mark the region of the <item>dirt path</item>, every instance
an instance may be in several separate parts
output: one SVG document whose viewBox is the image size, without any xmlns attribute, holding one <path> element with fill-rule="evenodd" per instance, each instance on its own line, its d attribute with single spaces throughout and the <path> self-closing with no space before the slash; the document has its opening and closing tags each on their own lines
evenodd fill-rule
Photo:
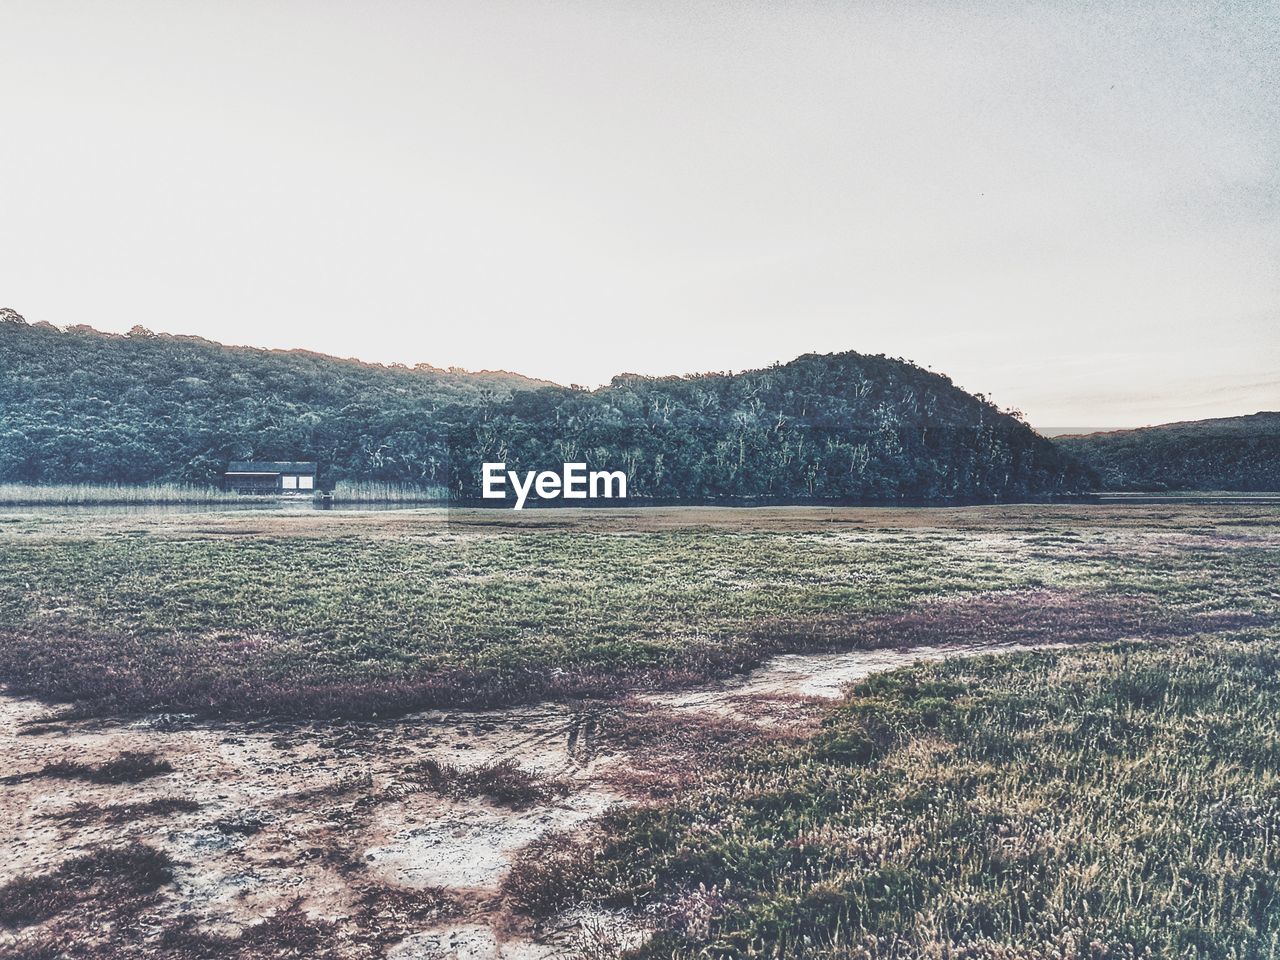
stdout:
<svg viewBox="0 0 1280 960">
<path fill-rule="evenodd" d="M 487 712 L 429 712 L 385 723 L 203 725 L 186 716 L 159 715 L 132 722 L 33 726 L 50 708 L 32 700 L 0 695 L 0 765 L 12 781 L 0 786 L 0 882 L 47 872 L 102 845 L 139 840 L 164 851 L 174 862 L 174 879 L 158 906 L 161 920 L 193 916 L 199 929 L 229 937 L 297 902 L 307 917 L 351 939 L 350 957 L 384 955 L 402 960 L 529 960 L 582 955 L 607 956 L 611 948 L 644 937 L 643 924 L 616 914 L 569 913 L 545 928 L 534 928 L 506 912 L 498 888 L 518 851 L 550 831 L 572 829 L 617 803 L 637 802 L 671 788 L 670 772 L 727 743 L 804 734 L 844 684 L 872 673 L 928 659 L 1023 648 L 983 646 L 779 656 L 746 677 L 713 689 L 648 695 L 619 703 L 549 704 Z M 557 787 L 557 795 L 512 808 L 482 797 L 445 797 L 422 780 L 424 760 L 467 769 L 507 761 Z M 156 755 L 174 770 L 133 783 L 99 783 L 28 775 L 60 761 L 98 766 L 131 751 Z M 441 906 L 430 916 L 369 908 L 388 901 L 388 893 L 415 892 Z M 0 949 L 16 935 L 0 930 Z"/>
</svg>

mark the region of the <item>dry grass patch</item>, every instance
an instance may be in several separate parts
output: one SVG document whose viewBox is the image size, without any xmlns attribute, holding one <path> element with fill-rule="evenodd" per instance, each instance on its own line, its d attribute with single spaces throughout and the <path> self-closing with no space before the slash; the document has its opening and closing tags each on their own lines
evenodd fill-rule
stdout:
<svg viewBox="0 0 1280 960">
<path fill-rule="evenodd" d="M 569 794 L 569 783 L 521 767 L 513 760 L 507 759 L 470 766 L 460 766 L 428 758 L 420 761 L 411 768 L 406 778 L 396 781 L 395 792 L 401 794 L 417 789 L 429 790 L 438 794 L 456 799 L 483 798 L 498 805 L 519 810 Z"/>
<path fill-rule="evenodd" d="M 115 824 L 128 823 L 150 818 L 161 818 L 183 813 L 195 812 L 201 808 L 201 804 L 193 800 L 179 797 L 162 797 L 147 801 L 102 805 L 90 802 L 81 802 L 67 810 L 55 813 L 44 814 L 43 818 L 61 821 L 73 826 L 82 826 L 96 822 Z"/>
<path fill-rule="evenodd" d="M 11 775 L 0 780 L 4 783 L 18 783 L 38 778 L 81 780 L 98 784 L 128 784 L 137 783 L 149 778 L 173 772 L 174 768 L 170 762 L 149 751 L 125 751 L 115 758 L 98 764 L 62 760 L 49 763 L 33 773 Z"/>
<path fill-rule="evenodd" d="M 165 854 L 145 844 L 135 842 L 125 846 L 103 847 L 69 861 L 51 873 L 16 879 L 0 888 L 0 927 L 22 928 L 68 913 L 96 916 L 100 921 L 135 914 L 152 900 L 152 894 L 172 879 L 171 863 Z"/>
</svg>

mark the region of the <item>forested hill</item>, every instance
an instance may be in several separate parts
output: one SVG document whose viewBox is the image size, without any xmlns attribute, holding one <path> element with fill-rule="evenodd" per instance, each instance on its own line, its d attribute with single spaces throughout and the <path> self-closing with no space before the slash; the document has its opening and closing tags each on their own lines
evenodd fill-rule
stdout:
<svg viewBox="0 0 1280 960">
<path fill-rule="evenodd" d="M 562 462 L 585 461 L 593 469 L 625 469 L 632 497 L 695 500 L 738 497 L 894 499 L 908 497 L 1023 497 L 1081 491 L 1093 482 L 1089 472 L 1013 416 L 955 387 L 948 379 L 903 361 L 850 353 L 809 357 L 747 373 L 658 378 L 623 376 L 595 391 L 542 384 L 513 375 L 371 365 L 304 352 L 227 347 L 197 338 L 156 335 L 139 328 L 125 336 L 27 323 L 11 312 L 0 318 L 0 481 L 57 482 L 215 481 L 231 459 L 306 459 L 320 462 L 322 484 L 349 479 L 448 485 L 455 496 L 478 497 L 481 462 L 505 461 L 512 470 L 558 469 Z"/>
<path fill-rule="evenodd" d="M 1247 416 L 1175 423 L 1131 430 L 1054 438 L 1054 444 L 1093 467 L 1108 490 L 1177 490 L 1280 491 L 1280 412 L 1262 412 Z"/>
</svg>

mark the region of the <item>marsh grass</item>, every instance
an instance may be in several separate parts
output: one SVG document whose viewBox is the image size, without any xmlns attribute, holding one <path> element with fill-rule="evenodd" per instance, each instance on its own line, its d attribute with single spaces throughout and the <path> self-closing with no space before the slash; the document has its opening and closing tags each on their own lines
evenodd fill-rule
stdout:
<svg viewBox="0 0 1280 960">
<path fill-rule="evenodd" d="M 530 530 L 502 515 L 440 528 L 403 519 L 201 517 L 199 523 L 38 518 L 0 525 L 0 676 L 14 690 L 72 703 L 79 715 L 171 711 L 214 717 L 384 717 L 429 706 L 492 705 L 546 697 L 619 697 L 639 688 L 690 685 L 744 670 L 781 651 L 877 646 L 1144 641 L 923 666 L 866 681 L 816 732 L 762 738 L 735 720 L 680 718 L 665 710 L 603 710 L 595 742 L 634 753 L 627 787 L 657 803 L 605 815 L 597 831 L 540 840 L 519 861 L 502 888 L 507 904 L 540 916 L 580 904 L 639 907 L 666 921 L 643 955 L 678 958 L 1065 960 L 1174 956 L 1250 960 L 1279 955 L 1276 843 L 1280 828 L 1279 513 L 1197 510 L 1193 513 L 1017 512 L 996 524 L 990 511 L 948 512 L 950 526 L 880 530 L 760 528 L 759 513 L 704 529 L 643 518 L 640 530 L 615 530 L 607 514 L 591 514 L 589 533 L 550 511 Z M 0 920 L 27 936 L 15 957 L 32 958 L 334 957 L 338 941 L 373 958 L 413 931 L 465 909 L 438 893 L 366 890 L 342 927 L 290 906 L 237 933 L 214 932 L 153 905 L 170 867 L 162 855 L 138 846 L 104 849 L 0 889 Z M 554 798 L 558 789 L 508 770 L 439 766 L 408 771 L 417 788 L 517 805 Z M 293 797 L 295 803 L 373 791 L 367 771 Z M 332 866 L 354 885 L 365 882 L 358 859 L 337 850 Z M 66 776 L 103 776 L 102 765 L 69 765 Z M 130 804 L 77 814 L 113 820 Z"/>
<path fill-rule="evenodd" d="M 387 717 L 425 709 L 462 706 L 480 708 L 545 699 L 576 698 L 616 699 L 638 689 L 685 687 L 747 671 L 778 652 L 926 645 L 1091 642 L 1132 637 L 1154 638 L 1189 634 L 1200 630 L 1257 628 L 1271 622 L 1269 612 L 1193 610 L 1157 605 L 1149 596 L 1016 591 L 965 596 L 926 604 L 905 613 L 861 617 L 850 614 L 756 621 L 714 641 L 709 638 L 677 645 L 623 637 L 604 648 L 592 644 L 576 651 L 549 642 L 544 648 L 503 649 L 481 644 L 477 659 L 467 653 L 473 644 L 459 638 L 458 647 L 438 649 L 427 663 L 412 656 L 412 638 L 403 650 L 384 648 L 384 660 L 341 659 L 336 650 L 280 639 L 150 637 L 129 633 L 67 633 L 45 629 L 16 634 L 0 631 L 0 676 L 14 689 L 76 704 L 63 718 L 163 710 L 227 717 Z M 512 661 L 505 666 L 491 665 L 495 656 Z"/>
<path fill-rule="evenodd" d="M 667 798 L 695 784 L 711 770 L 722 768 L 728 757 L 742 756 L 749 749 L 801 741 L 808 731 L 796 727 L 763 728 L 755 722 L 693 711 L 674 710 L 633 697 L 602 718 L 598 749 L 621 754 L 626 762 L 613 764 L 606 768 L 605 777 L 608 782 L 630 793 L 649 799 Z"/>
<path fill-rule="evenodd" d="M 960 510 L 944 515 L 956 525 L 866 532 L 810 520 L 812 529 L 793 528 L 806 514 L 770 514 L 779 531 L 761 530 L 753 511 L 705 514 L 721 526 L 672 526 L 685 514 L 641 511 L 616 515 L 544 511 L 547 530 L 498 525 L 487 513 L 463 534 L 434 517 L 314 516 L 270 518 L 217 515 L 183 524 L 146 517 L 100 522 L 60 517 L 0 526 L 0 677 L 16 691 L 74 704 L 73 715 L 170 711 L 220 717 L 381 717 L 433 707 L 485 707 L 559 697 L 618 697 L 636 689 L 686 686 L 741 672 L 780 652 L 886 646 L 1103 641 L 1262 626 L 1280 617 L 1280 598 L 1270 586 L 1280 562 L 1280 511 L 1221 509 L 1222 523 L 1252 518 L 1272 521 L 1241 539 L 1197 507 L 1192 535 L 1174 509 L 1121 522 L 1113 510 L 998 514 Z M 866 517 L 900 516 L 913 523 L 924 513 L 872 511 Z"/>
<path fill-rule="evenodd" d="M 208 486 L 169 484 L 88 484 L 54 485 L 0 483 L 0 506 L 101 506 L 185 504 L 210 504 L 243 502 L 243 498 L 235 493 Z"/>
<path fill-rule="evenodd" d="M 621 896 L 608 886 L 609 881 L 603 877 L 605 857 L 616 852 L 616 847 L 630 823 L 608 812 L 593 825 L 580 831 L 553 831 L 532 842 L 520 852 L 501 884 L 502 897 L 517 910 L 541 919 L 594 900 L 609 904 L 618 903 L 628 907 L 642 907 L 640 898 Z"/>
<path fill-rule="evenodd" d="M 333 501 L 341 503 L 373 503 L 396 504 L 413 503 L 436 504 L 448 503 L 449 493 L 448 488 L 441 486 L 421 486 L 417 485 L 340 480 L 335 483 L 332 493 Z"/>
<path fill-rule="evenodd" d="M 1271 957 L 1280 942 L 1280 643 L 1273 637 L 1249 641 L 1212 638 L 952 661 L 878 675 L 859 685 L 814 739 L 798 747 L 760 751 L 698 784 L 669 806 L 613 813 L 594 837 L 538 847 L 519 862 L 506 883 L 507 896 L 523 909 L 545 913 L 577 901 L 666 908 L 668 926 L 641 954 L 646 957 L 910 958 Z M 713 891 L 714 911 L 694 924 L 682 906 L 698 890 Z"/>
</svg>

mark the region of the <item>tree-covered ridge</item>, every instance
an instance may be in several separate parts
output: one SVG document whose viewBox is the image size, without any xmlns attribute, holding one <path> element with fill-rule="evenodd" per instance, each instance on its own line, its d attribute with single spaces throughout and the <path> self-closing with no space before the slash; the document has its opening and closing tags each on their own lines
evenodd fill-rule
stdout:
<svg viewBox="0 0 1280 960">
<path fill-rule="evenodd" d="M 1053 442 L 1066 452 L 1084 461 L 1098 473 L 1105 488 L 1117 490 L 1193 490 L 1280 491 L 1280 412 L 1261 412 L 1248 416 L 1173 423 L 1139 429 L 1054 438 Z"/>
<path fill-rule="evenodd" d="M 477 405 L 508 397 L 513 388 L 543 384 L 517 375 L 369 364 L 300 350 L 280 351 L 225 346 L 196 337 L 157 335 L 138 327 L 122 337 L 79 326 L 62 331 L 47 324 L 28 325 L 11 312 L 0 316 L 0 480 L 42 482 L 213 482 L 231 460 L 315 458 L 323 462 L 328 479 L 373 478 L 410 482 L 438 482 L 447 460 L 436 423 L 441 407 Z"/>
<path fill-rule="evenodd" d="M 512 470 L 549 469 L 571 461 L 628 472 L 630 496 L 667 499 L 790 498 L 1018 497 L 1076 492 L 1092 486 L 1089 472 L 1013 416 L 954 386 L 947 378 L 900 360 L 849 353 L 805 356 L 789 363 L 744 373 L 655 378 L 624 375 L 595 391 L 549 385 L 508 374 L 373 365 L 306 352 L 227 347 L 198 338 L 153 334 L 140 328 L 124 336 L 26 323 L 14 315 L 0 319 L 0 480 L 36 482 L 214 481 L 231 459 L 312 459 L 320 462 L 322 484 L 348 479 L 447 485 L 456 497 L 478 497 L 481 463 L 504 460 Z"/>
<path fill-rule="evenodd" d="M 621 376 L 592 393 L 551 389 L 518 393 L 482 421 L 473 435 L 460 439 L 457 450 L 471 445 L 473 462 L 497 458 L 529 469 L 565 459 L 626 470 L 636 493 L 662 498 L 782 497 L 894 499 L 905 497 L 1011 497 L 1077 491 L 1089 485 L 1088 473 L 1014 417 L 954 386 L 948 379 L 901 360 L 845 353 L 803 356 L 791 362 L 744 373 L 655 378 Z M 555 437 L 549 458 L 546 437 Z"/>
</svg>

